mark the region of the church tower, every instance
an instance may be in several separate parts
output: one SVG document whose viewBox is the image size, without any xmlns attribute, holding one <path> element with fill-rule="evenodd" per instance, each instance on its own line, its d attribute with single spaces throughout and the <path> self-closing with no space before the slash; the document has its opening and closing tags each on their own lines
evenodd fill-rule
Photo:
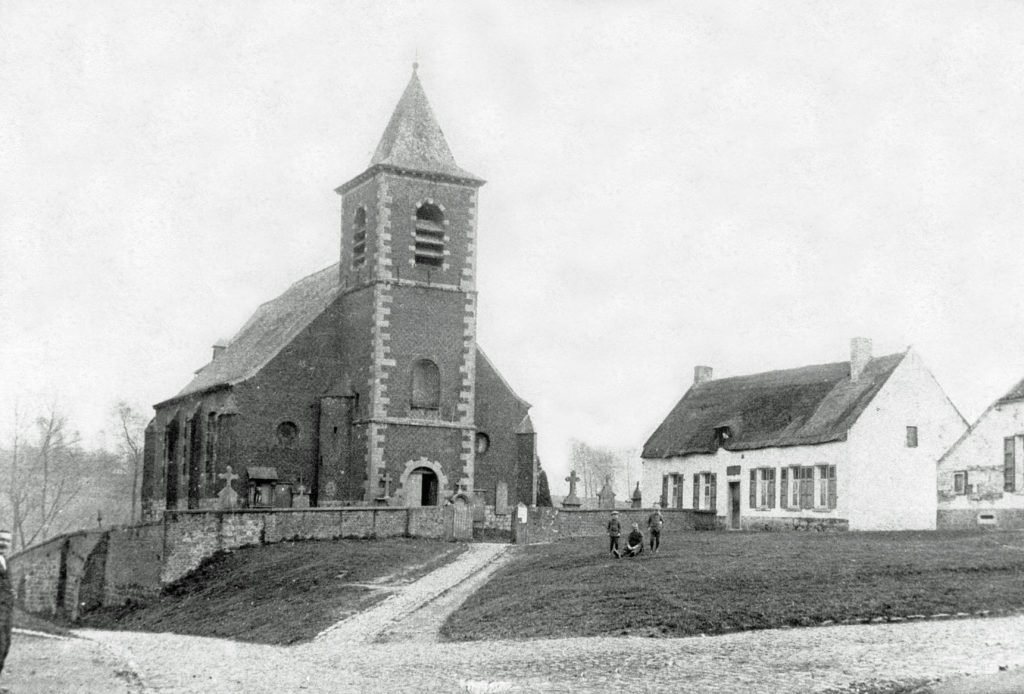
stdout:
<svg viewBox="0 0 1024 694">
<path fill-rule="evenodd" d="M 341 197 L 341 248 L 339 274 L 346 376 L 321 400 L 320 459 L 316 493 L 321 505 L 356 501 L 410 505 L 436 505 L 458 490 L 472 491 L 474 477 L 476 333 L 475 243 L 478 189 L 484 181 L 457 166 L 425 95 L 415 68 L 366 171 L 336 189 Z"/>
</svg>

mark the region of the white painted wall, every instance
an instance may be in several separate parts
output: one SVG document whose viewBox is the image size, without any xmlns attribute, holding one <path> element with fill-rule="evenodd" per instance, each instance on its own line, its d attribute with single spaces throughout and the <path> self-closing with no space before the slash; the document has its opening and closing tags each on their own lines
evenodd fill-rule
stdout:
<svg viewBox="0 0 1024 694">
<path fill-rule="evenodd" d="M 851 429 L 849 439 L 851 461 L 850 476 L 849 517 L 851 530 L 896 530 L 935 529 L 937 508 L 936 495 L 938 458 L 965 432 L 966 423 L 916 353 L 911 349 Z M 906 445 L 906 426 L 918 426 L 918 445 L 915 449 Z"/>
<path fill-rule="evenodd" d="M 684 478 L 683 508 L 692 508 L 692 496 L 693 475 L 702 472 L 713 472 L 717 474 L 717 515 L 728 520 L 728 489 L 730 481 L 740 481 L 741 516 L 745 519 L 796 518 L 847 518 L 848 481 L 849 458 L 845 441 L 828 444 L 760 449 L 748 451 L 732 452 L 720 448 L 716 454 L 698 454 L 682 457 L 644 460 L 642 490 L 644 499 L 652 501 L 660 498 L 662 487 L 662 476 L 668 474 L 682 474 Z M 834 510 L 820 509 L 780 509 L 781 469 L 785 466 L 837 465 L 837 504 Z M 776 468 L 776 503 L 774 509 L 750 509 L 749 504 L 750 468 Z M 726 475 L 727 468 L 734 465 L 741 466 L 739 477 Z"/>
<path fill-rule="evenodd" d="M 965 509 L 1024 508 L 1024 437 L 1024 400 L 1010 403 L 994 405 L 984 412 L 968 434 L 952 448 L 940 462 L 938 468 L 938 505 L 940 509 Z M 1016 467 L 1015 492 L 1004 492 L 1003 452 L 1004 438 L 1015 437 Z M 955 471 L 967 471 L 968 483 L 974 487 L 974 494 L 955 494 L 953 476 Z"/>
</svg>

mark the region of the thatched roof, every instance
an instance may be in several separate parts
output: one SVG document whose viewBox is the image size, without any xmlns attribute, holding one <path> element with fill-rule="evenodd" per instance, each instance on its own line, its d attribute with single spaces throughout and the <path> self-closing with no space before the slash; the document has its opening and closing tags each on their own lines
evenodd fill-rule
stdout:
<svg viewBox="0 0 1024 694">
<path fill-rule="evenodd" d="M 660 458 L 699 453 L 714 453 L 719 447 L 737 451 L 763 448 L 818 444 L 846 439 L 849 430 L 906 354 L 900 353 L 871 359 L 856 382 L 850 382 L 850 362 L 840 362 L 709 381 L 691 387 L 645 444 L 642 458 Z"/>
<path fill-rule="evenodd" d="M 280 296 L 261 305 L 235 336 L 230 340 L 222 354 L 202 368 L 185 388 L 164 404 L 188 395 L 227 385 L 232 385 L 252 377 L 287 345 L 334 301 L 339 291 L 338 263 L 337 263 L 296 282 Z"/>
</svg>

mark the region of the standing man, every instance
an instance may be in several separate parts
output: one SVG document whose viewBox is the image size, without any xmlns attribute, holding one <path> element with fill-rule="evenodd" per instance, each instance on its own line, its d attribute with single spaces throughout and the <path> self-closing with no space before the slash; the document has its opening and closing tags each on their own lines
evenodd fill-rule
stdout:
<svg viewBox="0 0 1024 694">
<path fill-rule="evenodd" d="M 662 528 L 664 524 L 664 518 L 656 501 L 654 510 L 648 517 L 647 523 L 650 535 L 650 547 L 653 553 L 657 553 L 660 543 L 660 536 Z"/>
<path fill-rule="evenodd" d="M 614 510 L 613 510 L 607 526 L 610 543 L 610 552 L 618 557 L 619 541 L 621 533 L 621 525 L 619 519 L 619 512 Z"/>
<path fill-rule="evenodd" d="M 14 600 L 6 559 L 6 555 L 10 547 L 11 539 L 11 533 L 5 530 L 0 532 L 0 672 L 1 672 L 9 649 L 11 640 L 13 604 Z"/>
</svg>

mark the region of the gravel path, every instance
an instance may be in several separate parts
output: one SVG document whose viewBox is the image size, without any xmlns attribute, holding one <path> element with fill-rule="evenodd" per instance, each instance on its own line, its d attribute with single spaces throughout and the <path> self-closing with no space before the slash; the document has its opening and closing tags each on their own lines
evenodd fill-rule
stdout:
<svg viewBox="0 0 1024 694">
<path fill-rule="evenodd" d="M 491 543 L 470 544 L 467 551 L 451 562 L 401 589 L 373 607 L 334 625 L 319 634 L 314 641 L 326 646 L 339 647 L 343 645 L 371 643 L 387 630 L 403 631 L 402 622 L 412 616 L 424 606 L 491 565 L 492 572 L 495 559 L 509 551 L 510 545 Z M 450 611 L 428 611 L 427 617 L 435 619 L 437 629 Z M 431 626 L 423 622 L 422 617 L 415 628 L 406 629 L 411 634 L 421 634 Z M 450 608 L 458 607 L 459 602 Z"/>
<path fill-rule="evenodd" d="M 40 639 L 19 633 L 1 683 L 17 692 L 82 691 L 125 692 L 130 694 L 204 692 L 391 692 L 440 691 L 485 692 L 621 691 L 740 692 L 854 692 L 870 685 L 932 682 L 1008 669 L 1001 681 L 1024 682 L 1023 616 L 754 631 L 719 636 L 666 639 L 631 637 L 449 643 L 436 643 L 436 631 L 444 617 L 474 591 L 510 553 L 506 545 L 474 545 L 461 558 L 415 582 L 367 612 L 335 625 L 310 643 L 289 647 L 252 644 L 183 635 L 79 630 L 75 639 Z"/>
<path fill-rule="evenodd" d="M 462 691 L 466 692 L 649 691 L 746 693 L 751 692 L 852 692 L 865 685 L 901 682 L 923 683 L 970 673 L 996 673 L 1001 666 L 1016 670 L 1024 667 L 1024 651 L 1018 647 L 1024 628 L 1024 616 L 746 632 L 706 638 L 656 639 L 633 637 L 430 644 L 413 642 L 357 645 L 319 641 L 289 648 L 257 645 L 176 635 L 81 631 L 82 635 L 129 652 L 139 668 L 148 692 L 277 692 L 286 691 L 365 692 Z"/>
</svg>

